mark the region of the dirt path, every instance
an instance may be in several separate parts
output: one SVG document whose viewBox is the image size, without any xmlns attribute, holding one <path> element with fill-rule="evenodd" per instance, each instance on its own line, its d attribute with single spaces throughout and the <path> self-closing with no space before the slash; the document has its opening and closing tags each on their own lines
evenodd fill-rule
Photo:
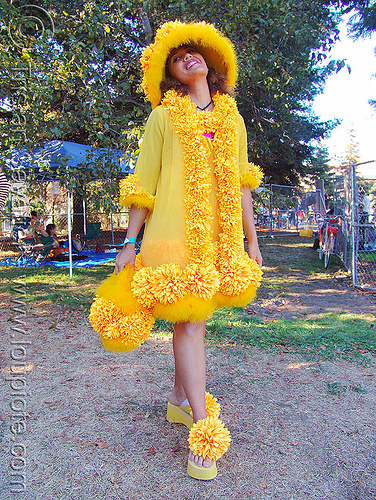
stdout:
<svg viewBox="0 0 376 500">
<path fill-rule="evenodd" d="M 308 275 L 302 280 L 301 273 L 290 274 L 288 284 L 284 283 L 282 295 L 279 291 L 266 293 L 263 298 L 259 298 L 249 307 L 257 314 L 271 316 L 275 318 L 284 318 L 288 320 L 305 317 L 312 318 L 322 313 L 335 312 L 344 312 L 362 314 L 376 314 L 376 295 L 366 293 L 352 288 L 350 280 L 344 273 L 340 272 L 328 276 L 328 273 Z"/>
<path fill-rule="evenodd" d="M 272 240 L 264 240 L 264 251 L 266 255 L 264 262 L 265 275 L 264 285 L 261 289 L 257 299 L 249 308 L 258 315 L 266 315 L 272 318 L 284 318 L 288 320 L 299 318 L 312 318 L 322 313 L 339 312 L 376 315 L 376 294 L 353 289 L 350 275 L 344 269 L 339 267 L 339 260 L 326 270 L 322 269 L 322 261 L 319 261 L 316 252 L 312 250 L 313 239 L 276 238 Z"/>
<path fill-rule="evenodd" d="M 376 500 L 376 391 L 375 358 L 372 366 L 367 368 L 341 361 L 307 362 L 298 355 L 289 353 L 275 354 L 257 349 L 222 346 L 207 347 L 208 389 L 216 395 L 222 406 L 222 417 L 232 434 L 232 443 L 228 452 L 218 463 L 219 477 L 210 483 L 197 482 L 186 475 L 187 445 L 187 430 L 182 426 L 165 422 L 165 408 L 173 377 L 173 357 L 170 339 L 153 336 L 139 350 L 123 355 L 106 352 L 86 320 L 78 314 L 34 307 L 27 313 L 25 330 L 30 343 L 26 345 L 27 360 L 12 360 L 11 328 L 14 324 L 10 301 L 3 299 L 0 319 L 1 357 L 1 373 L 5 382 L 1 397 L 1 468 L 0 499 L 5 500 L 19 498 L 30 500 L 138 500 L 270 499 L 287 500 Z M 270 291 L 254 306 L 256 314 L 307 316 L 336 308 L 367 313 L 372 312 L 372 298 L 352 292 L 346 280 L 339 279 L 329 282 L 317 276 L 303 282 L 297 276 L 296 282 L 280 298 L 280 291 Z M 10 495 L 11 460 L 26 479 L 26 493 Z M 28 414 L 26 434 L 11 434 L 11 424 L 22 420 L 17 404 Z M 13 382 L 17 378 L 26 382 L 26 396 Z M 10 451 L 27 455 L 25 460 L 15 461 Z M 321 295 L 331 298 L 331 302 L 315 299 Z"/>
</svg>

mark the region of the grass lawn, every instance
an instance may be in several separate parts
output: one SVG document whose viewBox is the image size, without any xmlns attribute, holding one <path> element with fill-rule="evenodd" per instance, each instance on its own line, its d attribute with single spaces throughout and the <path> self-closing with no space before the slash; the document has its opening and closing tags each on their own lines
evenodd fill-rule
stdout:
<svg viewBox="0 0 376 500">
<path fill-rule="evenodd" d="M 210 344 L 225 344 L 233 346 L 254 346 L 273 350 L 280 353 L 287 352 L 298 352 L 308 359 L 334 359 L 341 358 L 356 362 L 366 366 L 370 364 L 369 353 L 376 354 L 376 330 L 368 317 L 359 314 L 337 313 L 327 313 L 321 314 L 314 320 L 299 320 L 289 321 L 282 319 L 270 321 L 248 315 L 243 308 L 224 308 L 215 312 L 212 318 L 207 321 L 206 328 L 206 342 Z M 164 336 L 173 329 L 165 320 L 157 320 L 155 328 L 156 332 Z"/>
<path fill-rule="evenodd" d="M 285 352 L 287 351 L 298 352 L 309 358 L 344 358 L 366 364 L 370 363 L 368 353 L 376 354 L 376 330 L 373 326 L 374 319 L 360 314 L 324 313 L 317 316 L 316 320 L 298 319 L 291 321 L 280 319 L 272 321 L 249 315 L 246 309 L 240 308 L 228 309 L 224 308 L 214 313 L 212 318 L 207 321 L 207 342 L 254 346 Z M 97 287 L 113 270 L 113 264 L 107 264 L 86 269 L 73 269 L 73 280 L 69 279 L 67 268 L 38 267 L 21 269 L 1 266 L 0 294 L 11 295 L 16 280 L 22 279 L 26 286 L 26 300 L 41 305 L 57 305 L 66 310 L 81 310 L 83 315 L 87 315 Z M 310 248 L 311 242 L 304 238 L 291 237 L 260 240 L 265 263 L 265 275 L 259 298 L 265 297 L 271 290 L 283 296 L 284 288 L 298 280 L 304 280 L 304 276 L 326 272 L 330 280 L 330 272 L 341 269 L 340 261 L 334 259 L 328 271 L 324 271 L 322 262 Z M 170 334 L 173 326 L 162 320 L 156 320 L 155 335 L 163 335 Z"/>
<path fill-rule="evenodd" d="M 28 302 L 43 304 L 56 304 L 66 309 L 74 309 L 78 308 L 88 314 L 92 302 L 95 295 L 95 290 L 104 279 L 113 272 L 114 264 L 106 264 L 85 269 L 83 268 L 74 268 L 73 273 L 73 279 L 69 278 L 69 268 L 57 267 L 17 268 L 13 267 L 0 266 L 1 273 L 0 284 L 0 294 L 12 294 L 12 289 L 18 280 L 25 284 L 26 294 L 25 301 Z"/>
<path fill-rule="evenodd" d="M 376 262 L 376 252 L 374 251 L 372 252 L 359 252 L 358 257 L 358 261 L 361 262 Z"/>
</svg>

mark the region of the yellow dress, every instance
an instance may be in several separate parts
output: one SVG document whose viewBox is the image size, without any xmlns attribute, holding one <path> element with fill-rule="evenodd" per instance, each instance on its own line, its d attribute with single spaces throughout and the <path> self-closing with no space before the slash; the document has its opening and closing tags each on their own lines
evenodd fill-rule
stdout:
<svg viewBox="0 0 376 500">
<path fill-rule="evenodd" d="M 260 170 L 248 162 L 246 129 L 232 97 L 218 93 L 213 98 L 215 106 L 212 112 L 197 113 L 196 108 L 188 96 L 182 98 L 174 91 L 168 91 L 160 106 L 154 109 L 148 119 L 141 149 L 134 174 L 123 180 L 120 187 L 120 202 L 125 206 L 132 205 L 149 208 L 143 240 L 134 271 L 127 266 L 118 276 L 112 275 L 99 289 L 90 314 L 90 322 L 100 334 L 105 347 L 116 350 L 127 350 L 141 344 L 147 337 L 155 318 L 163 318 L 173 322 L 190 321 L 201 321 L 211 314 L 214 308 L 226 305 L 245 305 L 253 299 L 261 279 L 260 267 L 244 252 L 240 186 L 257 187 L 262 177 Z M 142 329 L 139 336 L 134 331 Z"/>
</svg>

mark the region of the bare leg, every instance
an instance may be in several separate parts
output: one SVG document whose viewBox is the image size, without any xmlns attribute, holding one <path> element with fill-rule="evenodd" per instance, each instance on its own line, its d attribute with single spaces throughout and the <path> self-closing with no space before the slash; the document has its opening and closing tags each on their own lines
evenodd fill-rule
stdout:
<svg viewBox="0 0 376 500">
<path fill-rule="evenodd" d="M 187 398 L 187 397 L 182 384 L 179 378 L 177 371 L 176 362 L 175 364 L 175 375 L 174 386 L 171 394 L 169 400 L 172 404 L 177 405 L 181 405 Z"/>
<path fill-rule="evenodd" d="M 180 404 L 187 397 L 192 410 L 194 422 L 207 417 L 205 406 L 206 372 L 206 365 L 204 345 L 205 322 L 197 323 L 176 323 L 174 331 L 173 340 L 175 363 L 175 384 L 170 399 L 173 404 Z M 212 462 L 207 457 L 205 460 L 201 457 L 195 456 L 190 452 L 190 459 L 200 466 L 210 466 Z"/>
</svg>

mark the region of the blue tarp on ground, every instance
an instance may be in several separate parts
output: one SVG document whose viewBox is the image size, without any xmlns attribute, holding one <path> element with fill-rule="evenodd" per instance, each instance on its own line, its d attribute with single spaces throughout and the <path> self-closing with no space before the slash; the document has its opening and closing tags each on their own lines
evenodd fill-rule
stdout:
<svg viewBox="0 0 376 500">
<path fill-rule="evenodd" d="M 84 268 L 91 267 L 102 264 L 114 261 L 117 255 L 117 251 L 110 251 L 112 252 L 98 253 L 83 252 L 79 255 L 85 255 L 88 257 L 84 260 L 72 261 L 72 267 L 79 268 Z M 0 261 L 0 265 L 6 266 L 21 267 L 37 267 L 42 266 L 65 267 L 69 267 L 69 261 L 59 262 L 61 261 L 54 261 L 38 262 L 34 259 L 29 257 L 22 258 L 24 259 L 13 260 L 9 258 L 4 261 Z"/>
</svg>

